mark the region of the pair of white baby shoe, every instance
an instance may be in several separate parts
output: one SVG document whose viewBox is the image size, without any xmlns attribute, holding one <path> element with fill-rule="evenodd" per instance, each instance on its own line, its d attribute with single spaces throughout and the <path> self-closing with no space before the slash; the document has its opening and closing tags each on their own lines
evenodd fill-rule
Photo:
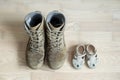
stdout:
<svg viewBox="0 0 120 80">
<path fill-rule="evenodd" d="M 78 45 L 76 48 L 75 53 L 72 60 L 73 67 L 76 69 L 80 69 L 85 62 L 86 62 L 87 66 L 91 69 L 94 69 L 95 68 L 97 63 L 98 63 L 98 57 L 96 53 L 96 50 L 94 46 L 90 44 L 86 45 Z"/>
</svg>

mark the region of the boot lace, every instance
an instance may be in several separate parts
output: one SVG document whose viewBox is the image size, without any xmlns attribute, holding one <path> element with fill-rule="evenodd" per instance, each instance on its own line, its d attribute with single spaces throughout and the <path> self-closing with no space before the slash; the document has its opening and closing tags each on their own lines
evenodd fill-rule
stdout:
<svg viewBox="0 0 120 80">
<path fill-rule="evenodd" d="M 40 48 L 41 46 L 42 48 L 43 43 L 42 45 L 43 40 L 44 39 L 39 36 L 43 35 L 43 30 L 38 31 L 40 30 L 36 31 L 30 31 L 30 51 L 37 53 L 41 51 Z"/>
<path fill-rule="evenodd" d="M 49 41 L 48 42 L 50 51 L 56 51 L 58 52 L 61 48 L 60 47 L 62 44 L 63 32 L 61 31 L 54 31 L 50 32 L 50 34 L 48 38 Z M 55 50 L 53 50 L 53 49 L 54 49 Z"/>
</svg>

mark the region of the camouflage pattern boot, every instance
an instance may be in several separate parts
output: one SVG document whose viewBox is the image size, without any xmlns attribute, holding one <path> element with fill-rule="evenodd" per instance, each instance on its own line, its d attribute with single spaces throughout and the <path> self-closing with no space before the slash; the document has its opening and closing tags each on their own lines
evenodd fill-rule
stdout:
<svg viewBox="0 0 120 80">
<path fill-rule="evenodd" d="M 46 29 L 46 37 L 47 43 L 46 47 L 47 47 L 46 51 L 48 63 L 49 67 L 53 69 L 58 69 L 63 66 L 64 62 L 65 62 L 66 54 L 66 50 L 64 38 L 64 30 L 65 22 L 65 18 L 63 14 L 57 11 L 52 11 L 54 12 L 49 13 L 46 19 L 46 26 L 47 24 Z"/>
<path fill-rule="evenodd" d="M 41 14 L 40 12 L 36 11 L 37 12 L 32 12 L 28 14 L 25 18 L 25 23 L 24 21 L 25 28 L 30 38 L 29 39 L 28 44 L 26 50 L 26 58 L 28 66 L 32 68 L 33 69 L 37 69 L 41 67 L 43 63 L 44 59 L 44 18 Z"/>
</svg>

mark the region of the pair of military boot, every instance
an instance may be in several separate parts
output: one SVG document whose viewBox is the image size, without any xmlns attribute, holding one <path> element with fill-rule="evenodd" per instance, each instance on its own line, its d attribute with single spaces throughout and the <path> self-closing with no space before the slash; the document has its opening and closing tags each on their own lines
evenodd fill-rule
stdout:
<svg viewBox="0 0 120 80">
<path fill-rule="evenodd" d="M 29 36 L 29 39 L 26 50 L 26 58 L 28 66 L 34 69 L 38 69 L 43 65 L 45 58 L 46 57 L 48 64 L 49 67 L 53 69 L 58 69 L 63 66 L 63 65 L 65 61 L 66 56 L 66 52 L 65 52 L 66 50 L 64 38 L 65 21 L 65 18 L 63 14 L 57 11 L 53 11 L 49 13 L 46 19 L 45 21 L 45 19 L 41 13 L 42 12 L 36 11 L 34 12 L 32 12 L 28 14 L 25 18 L 24 25 L 25 25 L 25 29 L 27 32 Z"/>
</svg>

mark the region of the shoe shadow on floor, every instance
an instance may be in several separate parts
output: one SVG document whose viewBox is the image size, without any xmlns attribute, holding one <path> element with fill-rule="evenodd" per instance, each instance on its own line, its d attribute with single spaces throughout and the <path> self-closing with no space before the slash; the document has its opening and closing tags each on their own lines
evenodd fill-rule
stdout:
<svg viewBox="0 0 120 80">
<path fill-rule="evenodd" d="M 6 33 L 7 31 L 10 36 L 9 35 L 10 39 L 10 42 L 11 40 L 13 44 L 10 46 L 14 46 L 13 49 L 14 47 L 14 52 L 18 52 L 17 53 L 17 54 L 16 58 L 17 62 L 15 64 L 20 68 L 18 69 L 27 68 L 26 65 L 25 52 L 28 39 L 28 37 L 24 29 L 24 27 L 23 20 L 25 19 L 11 19 L 7 20 L 4 20 L 2 24 L 4 25 L 4 29 L 6 30 Z M 14 54 L 16 55 L 15 53 Z"/>
<path fill-rule="evenodd" d="M 74 66 L 72 64 L 72 60 L 75 53 L 75 49 L 77 45 L 74 45 L 70 47 L 67 53 L 68 53 L 68 61 L 71 67 Z"/>
</svg>

